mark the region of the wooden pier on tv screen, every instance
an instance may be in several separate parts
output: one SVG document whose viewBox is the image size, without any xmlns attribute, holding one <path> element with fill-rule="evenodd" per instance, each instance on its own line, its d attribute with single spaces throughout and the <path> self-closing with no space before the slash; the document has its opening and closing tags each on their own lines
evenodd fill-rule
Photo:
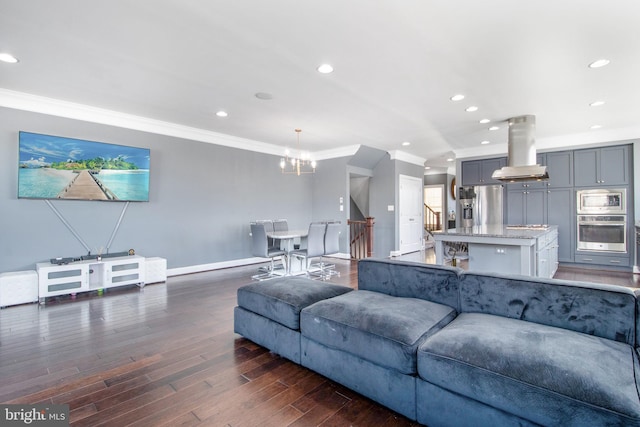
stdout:
<svg viewBox="0 0 640 427">
<path fill-rule="evenodd" d="M 118 200 L 114 193 L 97 180 L 91 172 L 87 170 L 81 170 L 77 175 L 58 195 L 57 198 L 65 199 L 104 200 Z"/>
</svg>

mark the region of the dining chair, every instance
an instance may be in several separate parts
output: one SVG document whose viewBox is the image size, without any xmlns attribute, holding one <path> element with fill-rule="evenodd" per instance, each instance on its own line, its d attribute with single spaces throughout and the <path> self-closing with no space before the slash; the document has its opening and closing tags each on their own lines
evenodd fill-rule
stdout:
<svg viewBox="0 0 640 427">
<path fill-rule="evenodd" d="M 262 220 L 257 220 L 251 223 L 265 224 L 264 225 L 266 233 L 273 232 L 274 230 L 274 225 L 272 219 L 266 219 Z M 281 249 L 279 245 L 280 244 L 278 240 L 268 237 L 267 236 L 268 242 L 268 246 L 270 250 L 276 250 Z M 266 272 L 270 271 L 270 266 L 261 266 L 260 271 Z"/>
<path fill-rule="evenodd" d="M 264 224 L 265 228 L 265 231 L 268 233 L 274 231 L 275 231 L 274 224 L 272 220 L 268 219 L 264 220 L 256 220 L 255 223 L 257 223 Z M 273 238 L 268 238 L 269 245 L 270 249 L 271 247 L 275 248 L 276 246 L 276 242 Z"/>
<path fill-rule="evenodd" d="M 339 253 L 339 239 L 342 226 L 340 221 L 333 221 L 327 223 L 324 241 L 324 251 L 323 256 L 331 255 Z M 340 272 L 335 269 L 335 264 L 326 264 L 321 257 L 320 260 L 320 267 L 322 274 L 329 277 L 333 275 L 339 276 Z"/>
<path fill-rule="evenodd" d="M 290 255 L 304 260 L 305 269 L 307 272 L 307 276 L 312 276 L 313 271 L 310 271 L 311 260 L 314 258 L 321 257 L 324 253 L 324 241 L 326 229 L 326 223 L 315 222 L 310 224 L 306 241 L 307 243 L 306 248 L 292 251 Z"/>
<path fill-rule="evenodd" d="M 267 237 L 265 223 L 261 222 L 250 223 L 252 240 L 252 255 L 256 257 L 267 258 L 271 260 L 270 268 L 264 273 L 262 273 L 252 276 L 252 279 L 259 280 L 264 280 L 275 276 L 276 267 L 275 265 L 274 258 L 281 256 L 285 256 L 285 252 L 279 248 L 270 247 Z M 283 268 L 283 274 L 287 269 Z"/>
<path fill-rule="evenodd" d="M 288 223 L 287 219 L 274 219 L 273 222 L 274 231 L 289 231 Z M 296 249 L 300 249 L 301 245 L 301 240 L 302 239 L 296 238 L 293 244 L 293 248 Z"/>
<path fill-rule="evenodd" d="M 274 231 L 288 231 L 288 224 L 287 219 L 276 219 L 274 220 L 273 221 L 273 227 Z"/>
</svg>

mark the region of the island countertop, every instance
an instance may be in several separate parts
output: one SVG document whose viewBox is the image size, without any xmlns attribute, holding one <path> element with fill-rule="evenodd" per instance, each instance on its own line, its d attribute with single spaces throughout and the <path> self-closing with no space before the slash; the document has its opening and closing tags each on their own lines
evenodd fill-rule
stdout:
<svg viewBox="0 0 640 427">
<path fill-rule="evenodd" d="M 549 225 L 544 228 L 512 228 L 508 225 L 485 225 L 466 228 L 459 227 L 446 230 L 431 232 L 437 240 L 447 240 L 447 237 L 457 236 L 462 237 L 506 238 L 527 239 L 536 239 L 544 235 L 550 231 L 557 230 L 558 225 Z"/>
<path fill-rule="evenodd" d="M 455 228 L 431 233 L 435 241 L 436 264 L 442 264 L 446 263 L 444 249 L 446 243 L 465 243 L 468 250 L 468 266 L 470 271 L 487 272 L 500 272 L 506 274 L 516 274 L 543 277 L 552 277 L 557 268 L 557 241 L 558 225 L 533 226 L 485 225 L 466 228 Z"/>
</svg>

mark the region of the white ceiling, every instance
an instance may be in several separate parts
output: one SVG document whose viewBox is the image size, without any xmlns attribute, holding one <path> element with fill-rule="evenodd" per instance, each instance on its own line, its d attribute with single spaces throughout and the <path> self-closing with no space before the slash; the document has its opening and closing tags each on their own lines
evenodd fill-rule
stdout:
<svg viewBox="0 0 640 427">
<path fill-rule="evenodd" d="M 636 0 L 394 0 L 246 0 L 224 1 L 186 0 L 89 1 L 67 0 L 0 0 L 0 52 L 10 52 L 21 60 L 17 64 L 0 63 L 0 89 L 30 94 L 116 111 L 269 144 L 295 147 L 295 128 L 302 128 L 302 147 L 315 153 L 360 144 L 388 151 L 398 150 L 427 160 L 426 165 L 446 166 L 445 156 L 506 152 L 506 119 L 523 114 L 536 114 L 538 143 L 551 148 L 567 144 L 588 143 L 640 137 L 640 1 Z M 590 69 L 587 64 L 602 57 L 612 62 L 604 68 Z M 318 73 L 315 67 L 327 61 L 336 71 L 327 75 Z M 492 132 L 477 121 L 489 117 L 500 129 Z M 260 91 L 274 96 L 264 101 L 253 96 Z M 459 92 L 467 98 L 455 103 L 448 99 Z M 589 107 L 590 102 L 605 100 L 603 107 Z M 476 113 L 464 111 L 470 104 L 480 108 Z M 228 111 L 228 118 L 216 117 L 217 110 Z M 595 124 L 604 126 L 598 130 L 589 130 Z"/>
</svg>

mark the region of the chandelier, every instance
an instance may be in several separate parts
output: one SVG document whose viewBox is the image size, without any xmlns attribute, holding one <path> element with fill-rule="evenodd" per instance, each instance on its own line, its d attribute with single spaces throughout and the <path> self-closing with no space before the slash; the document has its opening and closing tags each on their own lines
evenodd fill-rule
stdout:
<svg viewBox="0 0 640 427">
<path fill-rule="evenodd" d="M 300 148 L 300 137 L 301 129 L 295 129 L 297 136 L 297 143 L 298 157 L 290 156 L 289 149 L 285 153 L 285 157 L 281 158 L 280 167 L 283 174 L 294 174 L 298 175 L 311 173 L 315 173 L 317 164 L 315 160 L 311 160 L 308 155 L 305 155 Z"/>
</svg>

